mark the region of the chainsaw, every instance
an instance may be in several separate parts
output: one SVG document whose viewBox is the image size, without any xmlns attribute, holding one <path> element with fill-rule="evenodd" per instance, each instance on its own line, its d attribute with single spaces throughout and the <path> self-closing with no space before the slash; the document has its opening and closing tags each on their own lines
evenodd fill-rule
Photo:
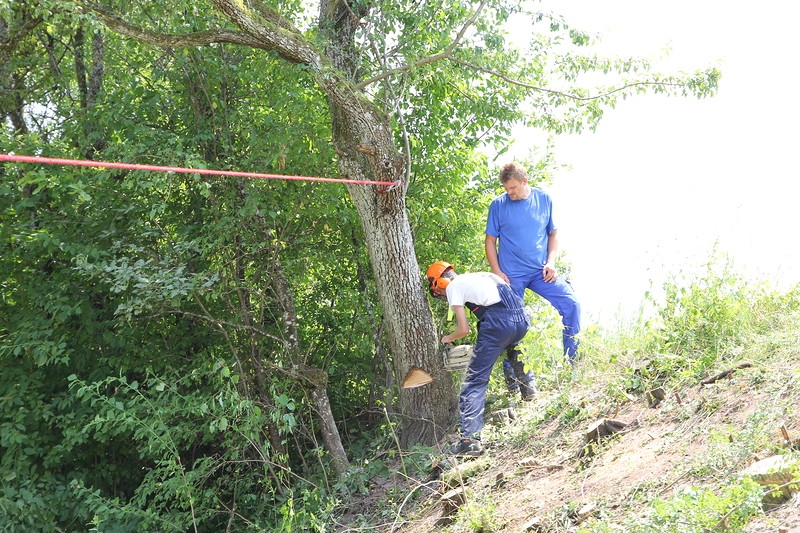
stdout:
<svg viewBox="0 0 800 533">
<path fill-rule="evenodd" d="M 463 345 L 453 346 L 446 344 L 442 352 L 443 364 L 444 369 L 450 371 L 462 370 L 467 368 L 473 356 L 473 345 Z M 433 377 L 426 371 L 416 366 L 412 366 L 403 381 L 401 387 L 405 389 L 420 387 L 433 381 Z"/>
<path fill-rule="evenodd" d="M 451 346 L 450 344 L 446 344 L 442 352 L 443 364 L 445 370 L 453 371 L 460 370 L 467 368 L 473 355 L 473 345 L 463 345 Z"/>
</svg>

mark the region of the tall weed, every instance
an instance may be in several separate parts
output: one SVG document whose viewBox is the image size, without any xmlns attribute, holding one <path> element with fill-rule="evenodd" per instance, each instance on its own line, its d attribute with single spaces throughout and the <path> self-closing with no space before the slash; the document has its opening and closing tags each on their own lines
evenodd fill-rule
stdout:
<svg viewBox="0 0 800 533">
<path fill-rule="evenodd" d="M 769 330 L 777 316 L 798 305 L 795 293 L 781 294 L 771 291 L 763 281 L 745 279 L 738 273 L 732 261 L 724 256 L 715 256 L 707 263 L 704 273 L 696 277 L 689 277 L 679 274 L 672 276 L 663 286 L 663 301 L 657 301 L 650 295 L 650 300 L 656 310 L 656 316 L 647 323 L 651 336 L 647 351 L 656 355 L 653 361 L 655 371 L 691 379 L 700 377 L 708 369 L 719 363 L 737 359 L 742 353 L 744 343 L 755 334 Z"/>
</svg>

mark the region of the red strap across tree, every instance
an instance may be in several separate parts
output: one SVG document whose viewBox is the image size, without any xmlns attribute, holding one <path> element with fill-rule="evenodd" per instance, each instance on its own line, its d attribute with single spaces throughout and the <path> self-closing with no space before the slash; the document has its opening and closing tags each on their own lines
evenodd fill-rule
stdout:
<svg viewBox="0 0 800 533">
<path fill-rule="evenodd" d="M 0 161 L 43 164 L 95 167 L 150 171 L 183 173 L 266 179 L 296 180 L 350 184 L 377 185 L 383 189 L 378 192 L 384 192 L 399 185 L 401 181 L 390 182 L 370 180 L 342 179 L 258 173 L 220 170 L 133 164 L 87 160 L 79 160 L 5 154 L 0 154 Z"/>
</svg>

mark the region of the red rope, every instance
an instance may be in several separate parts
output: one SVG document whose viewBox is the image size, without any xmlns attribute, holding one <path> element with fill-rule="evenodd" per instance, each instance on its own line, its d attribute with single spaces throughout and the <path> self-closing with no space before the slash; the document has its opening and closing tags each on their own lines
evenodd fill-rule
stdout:
<svg viewBox="0 0 800 533">
<path fill-rule="evenodd" d="M 0 153 L 0 161 L 6 161 L 30 163 L 110 168 L 151 171 L 185 173 L 191 173 L 237 177 L 292 180 L 353 184 L 376 185 L 385 188 L 382 192 L 400 185 L 401 181 L 389 182 L 382 181 L 347 179 L 268 174 L 207 169 L 195 169 L 191 168 L 133 164 L 85 160 L 78 160 L 4 154 Z"/>
</svg>

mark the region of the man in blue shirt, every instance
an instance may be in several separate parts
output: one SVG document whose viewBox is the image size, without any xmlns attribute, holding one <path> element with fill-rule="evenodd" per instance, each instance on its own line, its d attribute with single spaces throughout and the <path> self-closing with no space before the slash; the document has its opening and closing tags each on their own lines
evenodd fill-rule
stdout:
<svg viewBox="0 0 800 533">
<path fill-rule="evenodd" d="M 486 256 L 492 271 L 508 282 L 514 292 L 522 298 L 526 288 L 548 300 L 562 317 L 564 355 L 572 365 L 575 361 L 579 344 L 576 337 L 580 330 L 580 305 L 569 282 L 558 276 L 555 265 L 558 253 L 557 228 L 553 219 L 552 199 L 545 191 L 529 186 L 527 170 L 516 162 L 505 164 L 501 170 L 499 178 L 506 192 L 493 200 L 489 208 L 486 228 L 485 245 Z"/>
</svg>

